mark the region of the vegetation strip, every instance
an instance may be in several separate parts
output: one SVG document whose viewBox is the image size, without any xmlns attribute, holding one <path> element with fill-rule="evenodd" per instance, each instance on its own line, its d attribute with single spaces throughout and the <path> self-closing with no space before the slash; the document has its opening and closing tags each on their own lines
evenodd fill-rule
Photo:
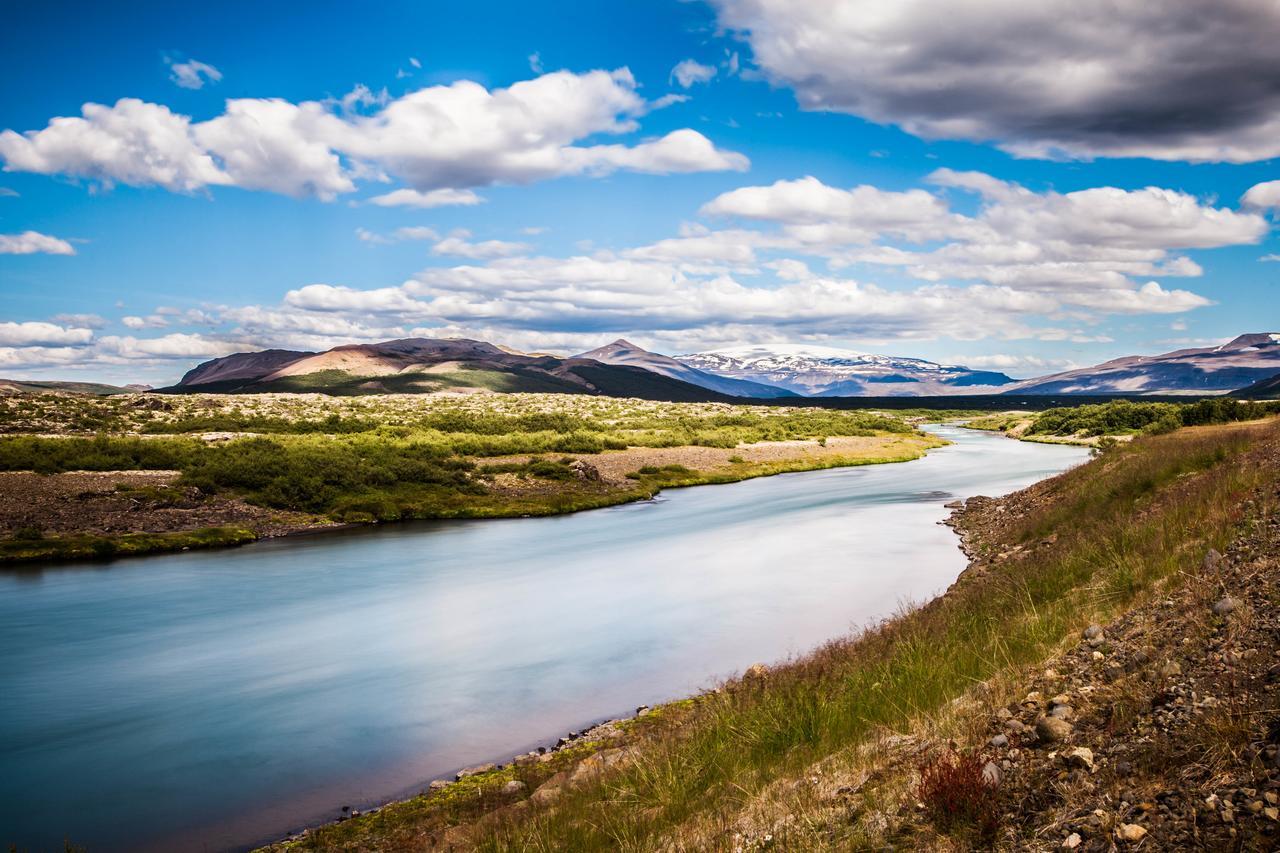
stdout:
<svg viewBox="0 0 1280 853">
<path fill-rule="evenodd" d="M 790 471 L 911 460 L 942 442 L 899 418 L 872 412 L 777 408 L 532 395 L 456 399 L 379 397 L 312 399 L 195 395 L 178 398 L 98 398 L 38 397 L 23 401 L 5 400 L 0 425 L 12 434 L 0 436 L 0 485 L 36 491 L 53 481 L 13 480 L 19 471 L 54 477 L 79 472 L 114 472 L 122 481 L 113 489 L 99 481 L 69 497 L 83 509 L 49 530 L 30 506 L 0 492 L 0 560 L 54 559 L 183 548 L 220 539 L 200 528 L 233 527 L 254 537 L 338 524 L 387 522 L 408 519 L 508 517 L 556 514 L 649 498 L 664 488 L 729 482 Z M 127 482 L 127 472 L 173 472 L 169 480 L 144 487 Z M 678 448 L 701 448 L 697 463 L 652 461 Z M 620 455 L 633 463 L 614 477 L 603 471 Z M 245 535 L 222 535 L 225 545 L 247 541 Z"/>
</svg>

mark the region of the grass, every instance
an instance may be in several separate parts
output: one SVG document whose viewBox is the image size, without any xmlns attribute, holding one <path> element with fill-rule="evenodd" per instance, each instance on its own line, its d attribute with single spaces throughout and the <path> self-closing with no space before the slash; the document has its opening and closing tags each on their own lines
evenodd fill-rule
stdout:
<svg viewBox="0 0 1280 853">
<path fill-rule="evenodd" d="M 475 825 L 467 842 L 482 850 L 648 850 L 674 846 L 694 849 L 727 846 L 738 814 L 774 783 L 796 777 L 822 758 L 856 749 L 877 731 L 898 730 L 940 710 L 974 685 L 1039 661 L 1086 624 L 1109 616 L 1198 560 L 1208 546 L 1223 547 L 1242 518 L 1242 501 L 1261 484 L 1274 482 L 1277 473 L 1251 462 L 1258 443 L 1280 441 L 1280 423 L 1180 430 L 1118 446 L 1052 482 L 1040 510 L 1011 521 L 1002 539 L 1038 547 L 992 564 L 989 574 L 960 581 L 950 594 L 857 636 L 833 641 L 811 654 L 772 669 L 765 678 L 731 683 L 633 731 L 634 758 L 602 777 L 566 792 L 553 806 L 503 811 Z M 477 818 L 485 809 L 435 811 L 429 796 L 383 809 L 374 817 L 319 829 L 291 848 L 410 850 L 448 826 Z M 865 830 L 852 824 L 840 830 L 851 845 Z"/>
<path fill-rule="evenodd" d="M 66 536 L 47 538 L 42 536 L 20 535 L 14 538 L 0 541 L 0 561 L 12 562 L 129 556 L 165 551 L 190 550 L 243 544 L 258 538 L 256 533 L 247 529 L 232 527 L 212 527 L 188 531 L 169 533 L 137 533 L 114 536 Z"/>
</svg>

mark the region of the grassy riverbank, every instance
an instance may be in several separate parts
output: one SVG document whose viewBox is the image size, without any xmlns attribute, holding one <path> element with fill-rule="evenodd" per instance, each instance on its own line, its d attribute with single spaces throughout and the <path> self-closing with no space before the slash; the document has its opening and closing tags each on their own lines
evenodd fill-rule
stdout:
<svg viewBox="0 0 1280 853">
<path fill-rule="evenodd" d="M 645 499 L 665 488 L 712 484 L 817 468 L 908 461 L 943 443 L 899 418 L 870 412 L 655 402 L 546 395 L 489 395 L 455 398 L 413 396 L 344 398 L 283 395 L 250 398 L 207 395 L 90 399 L 37 395 L 2 400 L 0 449 L 0 561 L 139 553 L 223 544 L 340 524 L 389 522 L 410 519 L 507 517 L 556 514 Z"/>
<path fill-rule="evenodd" d="M 1183 429 L 1110 448 L 1090 463 L 998 503 L 974 501 L 959 515 L 975 562 L 945 596 L 856 637 L 835 640 L 813 653 L 623 725 L 596 759 L 571 765 L 578 756 L 528 761 L 468 778 L 463 784 L 315 831 L 287 846 L 300 850 L 416 850 L 435 843 L 482 850 L 697 849 L 759 849 L 776 845 L 798 849 L 857 849 L 889 843 L 959 849 L 1034 832 L 1016 824 L 1020 806 L 979 779 L 980 799 L 991 800 L 992 826 L 966 813 L 932 821 L 915 807 L 918 758 L 889 762 L 892 746 L 934 730 L 960 736 L 962 708 L 980 706 L 989 712 L 1015 699 L 1026 673 L 1073 643 L 1083 626 L 1122 614 L 1189 582 L 1207 548 L 1224 548 L 1250 519 L 1275 511 L 1280 423 L 1262 423 Z"/>
</svg>

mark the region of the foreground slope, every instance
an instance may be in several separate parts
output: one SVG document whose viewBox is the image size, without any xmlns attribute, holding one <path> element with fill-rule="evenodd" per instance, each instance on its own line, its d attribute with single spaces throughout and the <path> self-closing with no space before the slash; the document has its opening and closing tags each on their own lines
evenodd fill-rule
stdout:
<svg viewBox="0 0 1280 853">
<path fill-rule="evenodd" d="M 1006 393 L 1041 394 L 1119 394 L 1222 393 L 1236 390 L 1280 373 L 1280 333 L 1243 334 L 1225 344 L 1213 347 L 1184 349 L 1152 356 L 1127 356 L 1096 365 L 1032 379 L 1010 387 Z"/>
<path fill-rule="evenodd" d="M 1274 849 L 1280 817 L 1280 679 L 1274 663 L 1280 648 L 1280 421 L 1185 429 L 1111 449 L 1087 465 L 1000 500 L 971 498 L 953 520 L 971 557 L 970 567 L 943 597 L 882 625 L 771 669 L 760 667 L 712 692 L 604 726 L 546 756 L 523 756 L 412 800 L 316 830 L 280 847 L 297 850 L 552 849 L 993 849 Z"/>
</svg>

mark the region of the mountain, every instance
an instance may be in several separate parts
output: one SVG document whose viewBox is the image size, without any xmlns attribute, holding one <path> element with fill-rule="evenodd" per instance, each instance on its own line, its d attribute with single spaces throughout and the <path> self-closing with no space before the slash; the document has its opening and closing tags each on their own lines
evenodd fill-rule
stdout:
<svg viewBox="0 0 1280 853">
<path fill-rule="evenodd" d="M 1280 373 L 1269 378 L 1261 380 L 1250 385 L 1232 392 L 1232 396 L 1248 399 L 1280 399 Z"/>
<path fill-rule="evenodd" d="M 1257 333 L 1242 335 L 1227 343 L 1214 347 L 1184 349 L 1153 356 L 1127 356 L 1092 366 L 1027 380 L 1011 387 L 1007 393 L 1041 394 L 1195 394 L 1231 392 L 1280 373 L 1280 333 Z"/>
<path fill-rule="evenodd" d="M 982 394 L 1015 381 L 999 372 L 971 370 L 960 366 L 945 366 L 921 359 L 875 355 L 827 347 L 800 345 L 773 345 L 736 347 L 677 356 L 679 361 L 698 370 L 721 376 L 773 385 L 807 396 L 917 396 L 947 394 Z"/>
<path fill-rule="evenodd" d="M 636 366 L 608 364 L 591 359 L 520 354 L 477 340 L 411 338 L 374 344 L 340 346 L 321 353 L 274 350 L 235 354 L 203 363 L 187 373 L 177 385 L 162 390 L 173 393 L 226 393 L 315 392 L 339 395 L 476 391 L 576 393 L 673 401 L 729 401 L 731 396 Z"/>
<path fill-rule="evenodd" d="M 136 393 L 150 390 L 150 386 L 138 385 L 117 386 L 98 383 L 46 380 L 12 380 L 0 379 L 0 394 L 43 393 L 79 394 L 101 396 Z"/>
<path fill-rule="evenodd" d="M 767 399 L 796 396 L 792 391 L 773 385 L 722 376 L 699 370 L 671 357 L 648 351 L 623 339 L 619 339 L 609 344 L 580 354 L 574 358 L 595 360 L 606 364 L 635 366 L 665 376 L 725 394 L 742 397 Z"/>
</svg>

